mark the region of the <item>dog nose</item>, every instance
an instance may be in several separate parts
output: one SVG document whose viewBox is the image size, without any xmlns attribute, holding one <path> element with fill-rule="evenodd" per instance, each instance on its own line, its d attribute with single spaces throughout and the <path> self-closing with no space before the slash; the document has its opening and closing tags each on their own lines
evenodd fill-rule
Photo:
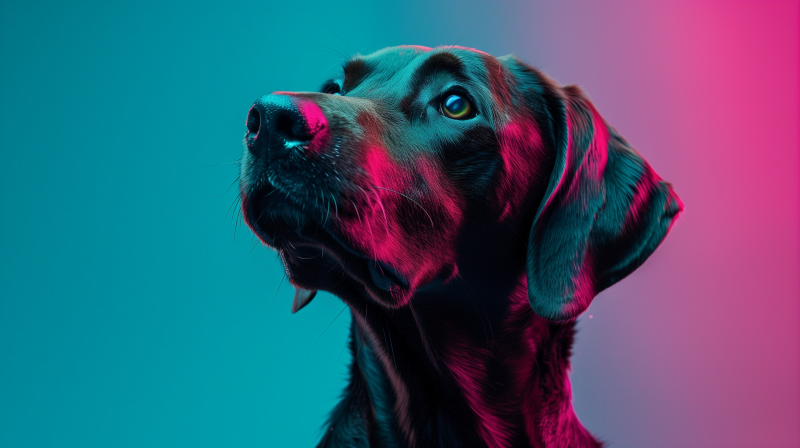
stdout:
<svg viewBox="0 0 800 448">
<path fill-rule="evenodd" d="M 313 101 L 295 96 L 279 94 L 271 94 L 262 97 L 255 101 L 249 111 L 246 123 L 247 128 L 246 143 L 249 150 L 254 156 L 267 158 L 270 162 L 286 156 L 293 151 L 304 152 L 314 149 L 312 143 L 319 139 L 321 131 L 328 127 L 323 113 Z"/>
</svg>

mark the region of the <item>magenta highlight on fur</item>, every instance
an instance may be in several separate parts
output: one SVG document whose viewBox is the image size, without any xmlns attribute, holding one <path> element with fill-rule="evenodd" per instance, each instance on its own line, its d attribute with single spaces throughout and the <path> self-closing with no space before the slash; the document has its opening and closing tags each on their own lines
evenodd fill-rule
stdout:
<svg viewBox="0 0 800 448">
<path fill-rule="evenodd" d="M 353 316 L 349 345 L 353 357 L 348 388 L 330 417 L 319 447 L 396 447 L 479 446 L 492 448 L 533 447 L 597 447 L 603 445 L 582 426 L 572 408 L 568 371 L 575 321 L 597 294 L 637 269 L 663 240 L 683 206 L 670 186 L 604 121 L 584 93 L 574 86 L 560 87 L 543 74 L 511 56 L 499 58 L 467 48 L 399 46 L 349 60 L 339 76 L 324 83 L 320 92 L 279 92 L 259 98 L 249 111 L 240 179 L 245 220 L 262 241 L 279 252 L 290 282 L 297 288 L 292 311 L 299 311 L 322 289 L 345 300 Z"/>
</svg>

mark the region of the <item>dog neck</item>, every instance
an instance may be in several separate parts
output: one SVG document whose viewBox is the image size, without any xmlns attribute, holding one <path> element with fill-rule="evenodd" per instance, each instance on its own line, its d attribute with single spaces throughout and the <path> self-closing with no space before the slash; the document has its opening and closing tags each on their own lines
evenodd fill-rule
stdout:
<svg viewBox="0 0 800 448">
<path fill-rule="evenodd" d="M 518 271 L 505 274 L 506 282 L 497 282 L 497 273 L 491 273 L 492 283 L 481 283 L 478 273 L 455 277 L 447 282 L 436 282 L 418 291 L 410 305 L 399 310 L 388 310 L 364 300 L 349 301 L 352 314 L 350 349 L 353 355 L 350 384 L 343 400 L 332 414 L 329 428 L 320 446 L 339 446 L 361 438 L 371 446 L 484 446 L 493 448 L 526 446 L 537 447 L 597 447 L 602 445 L 578 422 L 571 405 L 571 391 L 568 376 L 570 350 L 574 332 L 574 322 L 549 322 L 535 315 L 529 306 L 524 273 Z"/>
</svg>

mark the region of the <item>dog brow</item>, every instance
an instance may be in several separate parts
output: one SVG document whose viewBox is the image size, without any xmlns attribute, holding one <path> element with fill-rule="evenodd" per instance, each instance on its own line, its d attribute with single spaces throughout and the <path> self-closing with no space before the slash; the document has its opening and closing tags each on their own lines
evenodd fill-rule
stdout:
<svg viewBox="0 0 800 448">
<path fill-rule="evenodd" d="M 449 52 L 440 52 L 432 55 L 418 67 L 413 76 L 414 91 L 427 79 L 439 72 L 443 72 L 451 75 L 457 79 L 464 80 L 467 78 L 464 72 L 464 65 L 460 58 Z"/>
<path fill-rule="evenodd" d="M 410 83 L 409 94 L 402 99 L 400 104 L 401 110 L 408 120 L 413 120 L 413 105 L 424 83 L 434 75 L 441 72 L 449 74 L 456 79 L 463 82 L 467 80 L 464 65 L 460 58 L 449 52 L 436 53 L 432 55 L 417 67 L 410 79 Z"/>
<path fill-rule="evenodd" d="M 366 76 L 370 73 L 371 69 L 363 59 L 353 59 L 348 61 L 343 68 L 344 72 L 344 77 L 343 88 L 345 92 L 351 91 L 361 83 Z"/>
</svg>

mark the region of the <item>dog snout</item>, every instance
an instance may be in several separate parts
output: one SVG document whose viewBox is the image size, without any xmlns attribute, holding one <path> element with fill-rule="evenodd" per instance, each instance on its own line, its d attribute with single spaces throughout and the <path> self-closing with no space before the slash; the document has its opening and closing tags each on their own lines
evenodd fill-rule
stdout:
<svg viewBox="0 0 800 448">
<path fill-rule="evenodd" d="M 255 157 L 264 157 L 271 161 L 282 158 L 294 151 L 305 153 L 319 149 L 323 135 L 327 129 L 327 122 L 322 111 L 313 101 L 299 97 L 281 94 L 271 94 L 262 97 L 255 101 L 248 113 L 246 124 L 247 128 L 246 143 L 249 150 Z"/>
</svg>

